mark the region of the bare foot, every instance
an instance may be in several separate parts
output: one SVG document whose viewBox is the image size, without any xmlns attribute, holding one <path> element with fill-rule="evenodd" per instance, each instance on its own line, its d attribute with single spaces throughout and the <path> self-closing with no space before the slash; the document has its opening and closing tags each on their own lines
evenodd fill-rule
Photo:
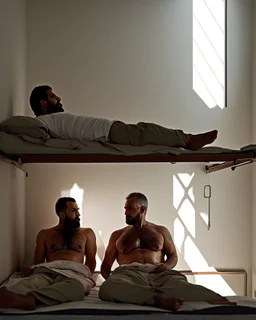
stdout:
<svg viewBox="0 0 256 320">
<path fill-rule="evenodd" d="M 220 300 L 208 301 L 207 302 L 211 304 L 222 305 L 237 305 L 237 304 L 236 302 L 232 302 L 227 299 L 228 298 L 222 297 L 224 298 Z"/>
<path fill-rule="evenodd" d="M 218 131 L 216 130 L 212 130 L 214 131 L 211 131 L 199 134 L 193 135 L 194 134 L 189 134 L 189 141 L 187 147 L 186 145 L 186 149 L 195 151 L 205 146 L 206 145 L 210 144 L 213 142 L 214 142 L 217 137 Z"/>
<path fill-rule="evenodd" d="M 159 297 L 155 298 L 155 306 L 160 308 L 169 310 L 174 311 L 178 311 L 178 310 L 183 303 L 183 300 L 176 298 L 166 298 Z"/>
<path fill-rule="evenodd" d="M 24 295 L 15 293 L 6 289 L 6 287 L 1 287 L 0 290 L 0 308 L 5 308 L 3 309 L 11 308 L 28 310 L 32 310 L 36 309 L 35 299 L 34 296 L 30 295 Z"/>
</svg>

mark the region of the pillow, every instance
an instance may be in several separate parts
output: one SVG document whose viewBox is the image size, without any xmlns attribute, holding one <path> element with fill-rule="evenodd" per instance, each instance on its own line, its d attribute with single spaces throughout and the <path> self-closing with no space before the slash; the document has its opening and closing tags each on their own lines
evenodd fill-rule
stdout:
<svg viewBox="0 0 256 320">
<path fill-rule="evenodd" d="M 0 123 L 0 131 L 3 131 L 7 133 L 16 135 L 23 134 L 35 138 L 39 138 L 45 141 L 48 139 L 48 131 L 44 124 L 41 123 L 38 119 L 26 116 L 14 116 L 8 119 L 7 119 Z"/>
</svg>

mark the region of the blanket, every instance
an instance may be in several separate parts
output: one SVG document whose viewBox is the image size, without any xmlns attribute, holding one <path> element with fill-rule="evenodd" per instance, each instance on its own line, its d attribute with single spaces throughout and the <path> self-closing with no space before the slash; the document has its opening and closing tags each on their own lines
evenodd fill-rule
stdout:
<svg viewBox="0 0 256 320">
<path fill-rule="evenodd" d="M 90 291 L 96 284 L 92 277 L 91 273 L 88 267 L 80 263 L 75 262 L 71 261 L 61 260 L 57 260 L 55 261 L 34 265 L 30 268 L 33 270 L 33 273 L 54 273 L 59 274 L 65 276 L 69 278 L 74 278 L 81 282 L 86 292 Z"/>
</svg>

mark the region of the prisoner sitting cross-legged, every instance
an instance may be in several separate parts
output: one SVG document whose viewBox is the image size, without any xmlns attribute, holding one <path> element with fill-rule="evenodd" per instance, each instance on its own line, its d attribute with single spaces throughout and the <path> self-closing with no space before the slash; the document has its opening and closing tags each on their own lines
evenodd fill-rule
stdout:
<svg viewBox="0 0 256 320">
<path fill-rule="evenodd" d="M 177 263 L 177 253 L 171 236 L 167 228 L 151 223 L 146 220 L 146 214 L 148 206 L 148 202 L 146 196 L 140 193 L 132 193 L 126 198 L 125 209 L 126 222 L 128 226 L 113 232 L 110 238 L 101 267 L 101 274 L 107 280 L 100 286 L 99 296 L 102 300 L 153 306 L 174 311 L 178 310 L 184 301 L 205 301 L 215 304 L 233 304 L 224 297 L 202 286 L 191 284 L 187 281 L 186 277 L 179 272 L 173 269 Z M 111 274 L 111 268 L 116 259 L 119 265 Z"/>
<path fill-rule="evenodd" d="M 74 198 L 68 197 L 63 197 L 56 202 L 55 211 L 59 218 L 59 222 L 57 226 L 49 229 L 43 229 L 37 234 L 36 246 L 34 254 L 34 262 L 32 266 L 24 266 L 22 273 L 24 278 L 12 286 L 4 287 L 0 287 L 0 308 L 15 308 L 29 310 L 35 310 L 38 306 L 53 305 L 73 301 L 78 301 L 83 300 L 85 295 L 88 295 L 95 283 L 92 277 L 96 264 L 96 238 L 92 228 L 80 228 L 79 208 Z"/>
</svg>

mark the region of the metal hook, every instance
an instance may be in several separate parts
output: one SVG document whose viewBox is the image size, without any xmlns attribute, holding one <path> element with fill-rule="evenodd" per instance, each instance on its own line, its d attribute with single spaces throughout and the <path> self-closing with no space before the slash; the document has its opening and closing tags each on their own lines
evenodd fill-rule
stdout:
<svg viewBox="0 0 256 320">
<path fill-rule="evenodd" d="M 211 186 L 209 185 L 205 185 L 204 188 L 204 198 L 208 199 L 208 230 L 210 230 L 211 226 L 211 217 L 210 206 L 211 190 Z"/>
</svg>

